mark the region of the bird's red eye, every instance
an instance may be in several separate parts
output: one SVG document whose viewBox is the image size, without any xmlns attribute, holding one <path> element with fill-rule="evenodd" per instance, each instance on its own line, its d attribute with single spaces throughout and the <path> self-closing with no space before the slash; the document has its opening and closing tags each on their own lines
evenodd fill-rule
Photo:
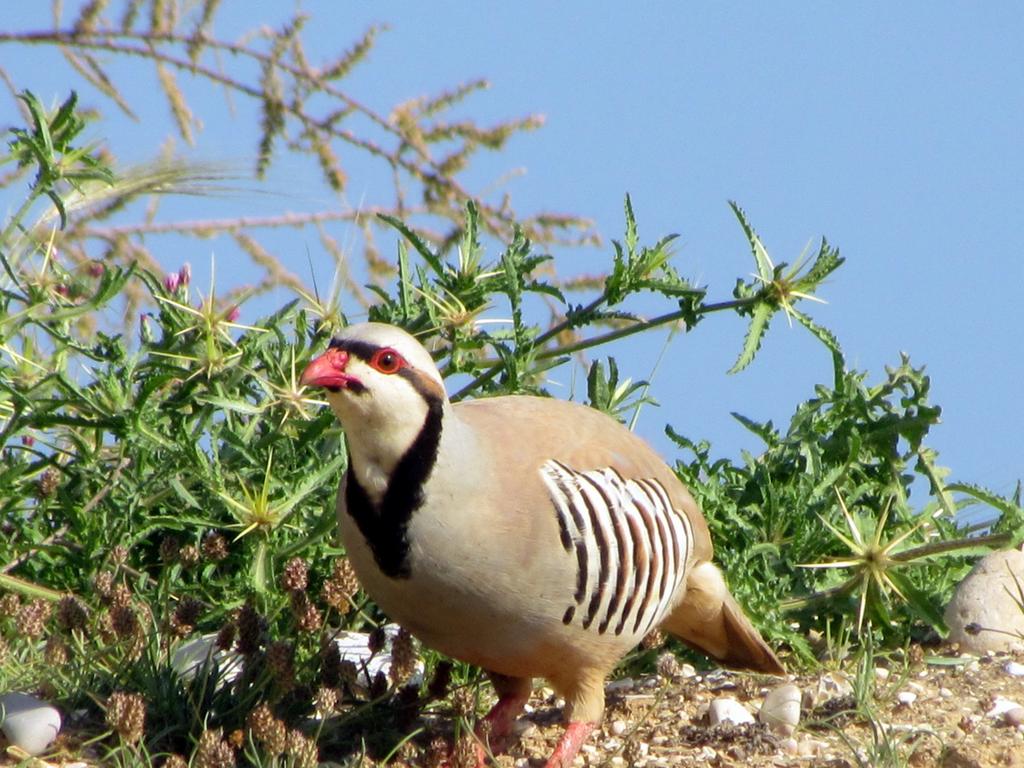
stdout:
<svg viewBox="0 0 1024 768">
<path fill-rule="evenodd" d="M 377 370 L 385 374 L 394 374 L 407 364 L 402 356 L 392 349 L 387 348 L 376 351 L 370 361 L 370 364 Z"/>
</svg>

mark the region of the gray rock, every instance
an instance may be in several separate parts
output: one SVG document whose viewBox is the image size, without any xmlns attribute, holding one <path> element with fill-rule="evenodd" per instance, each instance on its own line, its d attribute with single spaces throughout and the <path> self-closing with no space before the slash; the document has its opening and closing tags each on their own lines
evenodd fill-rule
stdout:
<svg viewBox="0 0 1024 768">
<path fill-rule="evenodd" d="M 1020 590 L 1024 589 L 1024 552 L 1016 549 L 991 553 L 980 559 L 959 586 L 945 612 L 945 620 L 950 630 L 949 641 L 958 643 L 962 649 L 970 653 L 983 654 L 994 651 L 1007 651 L 1024 637 L 1024 608 L 1021 604 Z"/>
<path fill-rule="evenodd" d="M 34 756 L 43 753 L 55 740 L 61 728 L 61 717 L 59 711 L 45 702 L 30 695 L 18 692 L 10 692 L 0 697 L 0 708 L 2 708 L 2 722 L 0 726 L 10 743 L 20 748 L 30 755 Z"/>
</svg>

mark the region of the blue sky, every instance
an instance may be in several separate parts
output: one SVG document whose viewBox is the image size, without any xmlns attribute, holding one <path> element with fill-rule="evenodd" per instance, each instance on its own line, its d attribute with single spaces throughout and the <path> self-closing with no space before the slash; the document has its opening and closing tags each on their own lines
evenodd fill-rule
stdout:
<svg viewBox="0 0 1024 768">
<path fill-rule="evenodd" d="M 326 58 L 347 47 L 373 21 L 391 26 L 345 88 L 384 112 L 399 101 L 483 76 L 493 85 L 461 108 L 482 123 L 538 112 L 547 118 L 543 130 L 516 138 L 505 151 L 473 167 L 471 189 L 498 182 L 511 168 L 523 171 L 502 183 L 520 213 L 556 209 L 591 217 L 606 240 L 622 233 L 622 196 L 630 192 L 644 239 L 680 233 L 674 265 L 681 273 L 709 285 L 711 297 L 729 298 L 735 278 L 751 272 L 749 252 L 726 202 L 732 198 L 744 207 L 776 262 L 793 260 L 824 234 L 848 260 L 821 293 L 830 303 L 809 308 L 843 343 L 849 366 L 869 370 L 873 382 L 906 351 L 916 365 L 926 364 L 944 420 L 929 439 L 955 477 L 1009 493 L 1024 472 L 1020 293 L 1024 287 L 1024 86 L 1024 18 L 1017 3 L 797 3 L 719 4 L 645 3 L 641 12 L 615 3 L 320 2 L 304 3 L 314 22 L 306 28 L 314 54 Z M 785 424 L 795 405 L 831 376 L 830 360 L 803 331 L 776 319 L 760 357 L 740 376 L 725 376 L 742 342 L 743 321 L 715 317 L 691 335 L 676 337 L 655 377 L 652 393 L 663 406 L 644 411 L 638 429 L 672 459 L 672 448 L 660 434 L 666 421 L 690 436 L 710 438 L 721 456 L 759 445 L 728 413 Z M 300 210 L 331 202 L 329 194 L 301 169 L 282 168 L 271 176 L 271 195 L 174 204 L 183 216 Z M 99 129 L 127 159 L 142 159 L 169 130 L 166 107 L 145 75 L 125 87 L 150 98 L 140 123 L 110 122 Z M 208 118 L 193 155 L 250 166 L 256 140 L 244 134 L 246 107 L 238 104 L 238 117 Z M 51 52 L 2 46 L 0 60 L 18 81 L 50 102 L 69 84 Z M 169 267 L 189 259 L 201 275 L 211 251 L 217 251 L 219 283 L 247 279 L 223 245 L 199 243 L 166 251 Z M 232 4 L 218 31 L 231 35 L 260 22 L 279 26 L 292 4 Z M 626 375 L 648 377 L 665 340 L 662 333 L 614 351 Z M 608 249 L 553 252 L 563 272 L 592 271 L 607 264 Z M 308 254 L 317 258 L 316 236 L 287 233 L 276 246 L 301 274 Z M 42 27 L 49 13 L 44 4 L 17 3 L 7 10 L 7 29 Z M 374 200 L 380 179 L 352 177 L 346 203 Z M 13 121 L 11 101 L 0 101 L 0 123 Z M 214 110 L 220 94 L 204 97 Z"/>
</svg>

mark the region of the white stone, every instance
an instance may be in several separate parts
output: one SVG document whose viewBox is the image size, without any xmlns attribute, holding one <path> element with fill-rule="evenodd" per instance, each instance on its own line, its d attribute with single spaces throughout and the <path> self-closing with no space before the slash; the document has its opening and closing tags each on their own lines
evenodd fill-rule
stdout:
<svg viewBox="0 0 1024 768">
<path fill-rule="evenodd" d="M 1004 719 L 1007 724 L 1012 727 L 1018 728 L 1024 725 L 1024 707 L 1016 707 L 1004 713 Z"/>
<path fill-rule="evenodd" d="M 33 756 L 43 753 L 55 740 L 61 728 L 61 717 L 58 710 L 44 701 L 28 694 L 17 692 L 10 692 L 0 697 L 0 708 L 3 720 L 0 726 L 10 743 Z"/>
<path fill-rule="evenodd" d="M 1005 671 L 1010 675 L 1018 677 L 1024 676 L 1024 664 L 1013 661 L 1008 661 L 1004 667 Z"/>
<path fill-rule="evenodd" d="M 882 667 L 876 667 L 874 670 L 875 677 L 877 681 L 882 682 L 887 681 L 890 675 L 890 671 L 886 668 Z"/>
<path fill-rule="evenodd" d="M 369 648 L 369 633 L 350 631 L 343 631 L 337 634 L 334 641 L 338 649 L 341 660 L 350 660 L 356 665 L 358 672 L 355 685 L 364 688 L 369 688 L 371 682 L 380 672 L 387 676 L 390 671 L 392 660 L 391 650 L 394 639 L 400 631 L 399 625 L 393 623 L 382 626 L 385 636 L 384 649 L 373 655 Z M 406 683 L 417 685 L 421 682 L 424 669 L 423 661 L 417 657 L 414 667 L 414 672 Z"/>
<path fill-rule="evenodd" d="M 736 699 L 729 697 L 721 697 L 713 700 L 708 708 L 709 724 L 713 726 L 725 721 L 729 721 L 737 725 L 755 722 L 754 718 L 747 709 L 742 706 Z"/>
<path fill-rule="evenodd" d="M 823 742 L 812 739 L 804 739 L 799 742 L 798 746 L 797 755 L 804 758 L 811 757 L 815 757 L 821 754 L 823 750 L 826 746 Z"/>
<path fill-rule="evenodd" d="M 946 687 L 941 687 L 938 692 L 940 697 L 947 699 L 952 698 L 954 694 L 952 690 Z"/>
<path fill-rule="evenodd" d="M 991 651 L 1007 651 L 1024 636 L 1024 609 L 1021 604 L 1020 590 L 1024 589 L 1024 552 L 1015 549 L 990 553 L 979 560 L 957 588 L 945 612 L 945 620 L 950 631 L 948 640 L 959 644 L 962 650 L 981 655 Z M 967 632 L 967 627 L 972 626 L 982 628 L 978 633 Z"/>
<path fill-rule="evenodd" d="M 233 682 L 242 671 L 241 656 L 235 651 L 218 649 L 216 645 L 217 634 L 213 633 L 200 636 L 192 639 L 177 647 L 172 655 L 171 666 L 186 682 L 193 680 L 209 658 L 216 664 L 217 685 Z"/>
<path fill-rule="evenodd" d="M 1007 713 L 1022 706 L 1019 703 L 1002 697 L 997 697 L 994 701 L 991 709 L 986 714 L 987 717 L 1001 719 Z"/>
<path fill-rule="evenodd" d="M 799 723 L 801 710 L 802 693 L 800 688 L 791 682 L 776 687 L 767 694 L 758 713 L 758 719 L 776 731 L 789 732 Z"/>
<path fill-rule="evenodd" d="M 617 736 L 622 736 L 626 731 L 627 727 L 625 722 L 621 720 L 615 720 L 610 723 L 609 729 L 612 735 Z"/>
<path fill-rule="evenodd" d="M 917 694 L 911 691 L 902 691 L 897 694 L 897 701 L 902 706 L 908 707 L 914 704 L 918 696 Z"/>
</svg>

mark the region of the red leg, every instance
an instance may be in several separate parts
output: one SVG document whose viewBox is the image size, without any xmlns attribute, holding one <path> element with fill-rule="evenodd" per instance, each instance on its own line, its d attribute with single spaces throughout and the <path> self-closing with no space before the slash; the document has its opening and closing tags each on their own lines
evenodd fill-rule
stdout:
<svg viewBox="0 0 1024 768">
<path fill-rule="evenodd" d="M 582 745 L 594 730 L 597 724 L 593 722 L 575 721 L 568 724 L 565 731 L 556 746 L 551 756 L 546 764 L 545 768 L 569 768 L 572 764 Z"/>
<path fill-rule="evenodd" d="M 500 698 L 477 727 L 476 735 L 478 740 L 477 751 L 479 768 L 485 767 L 488 754 L 495 754 L 503 752 L 510 746 L 516 720 L 529 698 L 532 683 L 529 679 L 513 678 L 488 673 Z"/>
</svg>

